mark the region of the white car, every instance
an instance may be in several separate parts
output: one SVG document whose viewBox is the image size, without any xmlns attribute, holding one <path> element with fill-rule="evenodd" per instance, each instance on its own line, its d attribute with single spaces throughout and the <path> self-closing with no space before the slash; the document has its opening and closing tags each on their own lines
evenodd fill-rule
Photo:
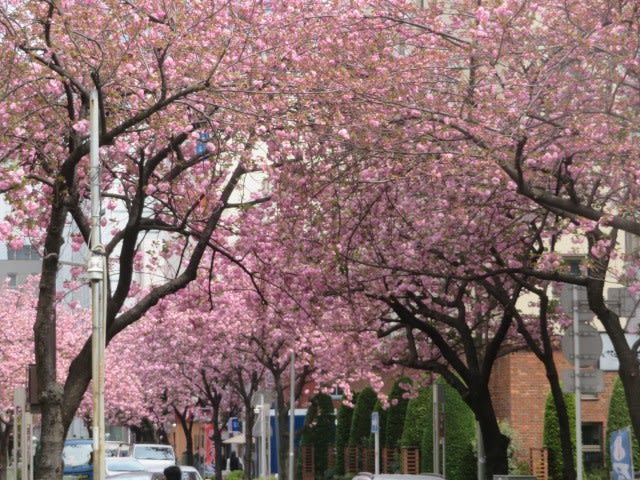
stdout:
<svg viewBox="0 0 640 480">
<path fill-rule="evenodd" d="M 201 475 L 199 471 L 195 468 L 191 466 L 182 466 L 181 464 L 180 468 L 182 473 L 182 480 L 203 480 Z"/>
<path fill-rule="evenodd" d="M 131 456 L 144 465 L 147 471 L 156 472 L 162 472 L 167 466 L 176 465 L 176 457 L 172 446 L 163 444 L 134 444 L 131 449 Z"/>
<path fill-rule="evenodd" d="M 108 457 L 105 459 L 106 467 L 106 474 L 111 475 L 119 473 L 130 472 L 142 472 L 147 471 L 147 468 L 139 461 L 132 457 Z"/>
</svg>

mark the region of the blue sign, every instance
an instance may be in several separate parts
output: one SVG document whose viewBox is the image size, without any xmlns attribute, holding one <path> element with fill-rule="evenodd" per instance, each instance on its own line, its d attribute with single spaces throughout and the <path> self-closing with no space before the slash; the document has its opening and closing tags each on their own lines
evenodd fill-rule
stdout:
<svg viewBox="0 0 640 480">
<path fill-rule="evenodd" d="M 230 417 L 228 425 L 230 433 L 231 432 L 241 432 L 239 419 L 236 417 Z"/>
<path fill-rule="evenodd" d="M 207 142 L 209 138 L 209 134 L 206 132 L 199 132 L 199 140 L 196 145 L 196 154 L 199 155 L 206 153 L 207 149 L 206 142 Z"/>
<path fill-rule="evenodd" d="M 612 463 L 612 480 L 633 480 L 634 471 L 632 462 L 631 439 L 630 428 L 626 428 L 613 432 L 610 437 L 610 455 Z"/>
<path fill-rule="evenodd" d="M 371 413 L 371 433 L 378 433 L 379 431 L 379 413 L 375 411 Z"/>
</svg>

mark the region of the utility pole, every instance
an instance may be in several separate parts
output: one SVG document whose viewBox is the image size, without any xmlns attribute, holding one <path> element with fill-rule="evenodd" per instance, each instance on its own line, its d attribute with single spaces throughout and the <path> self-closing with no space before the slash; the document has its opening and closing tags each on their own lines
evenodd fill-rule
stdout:
<svg viewBox="0 0 640 480">
<path fill-rule="evenodd" d="M 95 88 L 91 93 L 90 102 L 90 188 L 91 210 L 91 229 L 90 244 L 91 254 L 88 266 L 88 273 L 91 284 L 92 302 L 92 370 L 93 418 L 92 427 L 93 449 L 93 468 L 94 480 L 104 480 L 106 471 L 105 460 L 104 386 L 105 380 L 104 356 L 106 333 L 106 258 L 104 248 L 101 243 L 100 218 L 101 214 L 100 195 L 99 131 L 99 108 L 98 93 Z"/>
<path fill-rule="evenodd" d="M 295 422 L 295 352 L 293 349 L 291 353 L 290 384 L 290 408 L 289 441 L 289 464 L 288 466 L 289 480 L 294 480 L 294 457 L 295 459 L 294 448 Z"/>
<path fill-rule="evenodd" d="M 577 480 L 583 480 L 583 455 L 581 415 L 581 402 L 580 349 L 580 332 L 579 309 L 579 299 L 577 286 L 573 285 L 572 289 L 573 305 L 573 327 L 574 333 L 573 337 L 574 359 L 574 379 L 575 397 L 575 427 L 576 449 L 576 462 Z"/>
</svg>

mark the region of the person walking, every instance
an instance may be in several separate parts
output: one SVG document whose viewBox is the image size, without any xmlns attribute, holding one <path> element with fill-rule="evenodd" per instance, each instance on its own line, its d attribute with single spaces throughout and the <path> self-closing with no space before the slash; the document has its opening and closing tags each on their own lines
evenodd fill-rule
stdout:
<svg viewBox="0 0 640 480">
<path fill-rule="evenodd" d="M 231 471 L 242 470 L 242 466 L 238 457 L 235 451 L 232 451 L 230 457 L 230 469 Z"/>
</svg>

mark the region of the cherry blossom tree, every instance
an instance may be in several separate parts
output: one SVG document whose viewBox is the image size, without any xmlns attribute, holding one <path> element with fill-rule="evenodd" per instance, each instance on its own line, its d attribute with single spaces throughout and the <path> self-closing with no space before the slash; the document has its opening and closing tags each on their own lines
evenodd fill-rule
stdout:
<svg viewBox="0 0 640 480">
<path fill-rule="evenodd" d="M 71 231 L 74 249 L 90 244 L 88 143 L 90 91 L 97 90 L 99 99 L 101 172 L 100 181 L 105 203 L 103 253 L 110 266 L 111 277 L 107 305 L 107 343 L 163 298 L 180 290 L 196 277 L 205 251 L 217 250 L 220 259 L 234 260 L 227 237 L 233 234 L 233 218 L 222 213 L 256 199 L 231 197 L 241 182 L 265 160 L 259 153 L 263 136 L 274 132 L 283 112 L 301 112 L 288 93 L 299 86 L 295 71 L 302 68 L 302 52 L 317 39 L 307 27 L 327 13 L 337 19 L 342 10 L 321 3 L 248 1 L 200 0 L 167 4 L 163 1 L 125 2 L 106 0 L 97 2 L 16 0 L 0 7 L 0 44 L 3 78 L 0 88 L 1 190 L 13 209 L 0 228 L 3 239 L 18 247 L 27 236 L 43 255 L 34 339 L 38 381 L 42 388 L 42 438 L 38 479 L 58 478 L 62 475 L 61 452 L 65 433 L 90 381 L 90 339 L 72 360 L 64 383 L 58 382 L 57 352 L 48 342 L 56 329 L 56 283 L 65 233 Z M 153 278 L 150 289 L 141 288 L 135 280 Z M 276 147 L 289 148 L 281 138 Z"/>
<path fill-rule="evenodd" d="M 6 460 L 9 456 L 8 450 L 14 423 L 14 392 L 17 387 L 27 388 L 27 367 L 34 362 L 33 326 L 36 316 L 37 294 L 37 278 L 32 277 L 25 284 L 15 287 L 3 286 L 0 292 L 3 298 L 0 314 L 0 343 L 1 347 L 0 382 L 3 386 L 0 393 L 0 479 L 5 480 L 7 467 Z M 71 358 L 75 356 L 81 347 L 82 339 L 90 328 L 89 313 L 76 305 L 67 303 L 65 307 L 58 310 L 58 330 L 57 335 L 62 367 L 68 367 Z M 63 370 L 61 368 L 59 381 L 63 381 Z"/>
<path fill-rule="evenodd" d="M 614 89 L 604 74 L 615 64 L 608 49 L 598 53 L 602 40 L 617 46 L 629 17 L 635 21 L 635 10 L 624 2 L 607 12 L 596 2 L 575 8 L 562 2 L 503 2 L 499 5 L 462 2 L 434 3 L 424 10 L 412 9 L 401 2 L 385 2 L 367 13 L 371 25 L 368 51 L 351 30 L 340 35 L 317 56 L 335 54 L 331 46 L 349 44 L 350 50 L 332 57 L 336 67 L 317 82 L 317 88 L 344 101 L 319 101 L 310 120 L 297 123 L 289 135 L 298 140 L 298 151 L 282 158 L 289 168 L 278 173 L 280 219 L 287 225 L 278 233 L 289 242 L 290 257 L 281 259 L 292 269 L 300 264 L 324 272 L 314 276 L 318 283 L 300 281 L 300 292 L 348 293 L 350 301 L 363 294 L 384 304 L 393 314 L 386 317 L 392 326 L 403 323 L 410 328 L 426 328 L 414 318 L 442 319 L 449 328 L 436 345 L 446 352 L 453 325 L 462 325 L 472 333 L 487 325 L 485 336 L 498 340 L 514 322 L 516 293 L 498 307 L 494 303 L 504 297 L 497 287 L 515 284 L 508 274 L 518 272 L 540 278 L 598 287 L 601 301 L 611 238 L 578 218 L 580 208 L 543 203 L 541 187 L 570 196 L 578 189 L 566 186 L 567 172 L 578 175 L 582 190 L 599 194 L 587 199 L 609 209 L 625 168 L 591 162 L 573 173 L 573 159 L 552 152 L 569 150 L 586 159 L 589 151 L 600 159 L 616 154 L 623 161 L 617 145 L 602 145 L 602 132 L 593 133 L 601 115 L 610 116 L 612 136 L 622 135 L 624 153 L 633 152 L 632 131 L 616 112 L 585 117 L 587 134 L 580 136 L 582 115 L 587 116 L 595 101 L 618 99 L 609 92 L 628 88 L 620 78 Z M 571 276 L 551 245 L 562 235 L 587 232 L 591 268 L 586 277 Z M 574 82 L 591 77 L 599 86 L 595 95 L 576 99 Z M 502 441 L 497 443 L 490 471 L 506 471 Z M 588 38 L 604 11 L 606 20 L 594 46 Z M 533 265 L 527 259 L 539 237 L 542 249 Z M 550 213 L 553 218 L 541 231 L 530 227 Z M 523 202 L 528 171 L 536 187 Z M 396 36 L 380 37 L 374 33 L 400 25 Z M 471 283 L 470 279 L 493 276 L 495 285 Z M 491 356 L 483 355 L 482 375 L 490 374 Z M 614 181 L 605 184 L 599 177 L 606 166 Z M 621 338 L 619 320 L 606 329 Z M 589 168 L 598 173 L 592 184 L 585 181 Z M 627 371 L 637 371 L 635 353 Z M 481 320 L 478 324 L 464 325 L 463 318 Z M 361 302 L 354 318 L 365 318 Z M 482 431 L 495 424 L 490 414 Z M 473 315 L 450 315 L 468 308 Z M 499 341 L 488 348 L 491 353 L 504 344 Z M 370 313 L 384 318 L 385 308 Z M 489 439 L 501 438 L 495 429 Z M 477 348 L 471 335 L 466 343 Z M 573 15 L 585 16 L 572 23 Z M 627 55 L 636 55 L 632 45 Z"/>
<path fill-rule="evenodd" d="M 637 346 L 628 346 L 619 314 L 607 306 L 604 288 L 609 277 L 628 285 L 633 294 L 638 288 L 636 252 L 631 252 L 625 271 L 615 270 L 610 261 L 616 258 L 618 231 L 638 236 L 638 211 L 637 170 L 629 161 L 637 155 L 636 133 L 638 73 L 637 37 L 638 11 L 634 2 L 502 2 L 491 3 L 456 2 L 440 11 L 437 6 L 426 10 L 383 15 L 391 21 L 405 25 L 415 33 L 410 38 L 413 49 L 407 56 L 425 72 L 443 72 L 447 85 L 442 88 L 436 82 L 419 92 L 414 89 L 405 97 L 388 98 L 399 111 L 410 109 L 416 120 L 407 120 L 400 134 L 416 153 L 425 147 L 420 135 L 430 135 L 428 150 L 445 155 L 453 150 L 460 161 L 472 163 L 478 170 L 494 171 L 496 183 L 508 178 L 507 187 L 528 201 L 563 219 L 563 235 L 581 239 L 585 259 L 580 275 L 572 274 L 553 249 L 537 273 L 538 277 L 586 287 L 590 307 L 605 328 L 620 360 L 620 374 L 630 408 L 635 436 L 640 436 L 640 366 Z M 433 55 L 435 45 L 446 47 L 447 55 Z M 545 232 L 548 238 L 558 237 L 558 230 Z M 517 263 L 508 262 L 510 268 L 521 268 Z M 403 83 L 409 90 L 415 83 Z"/>
<path fill-rule="evenodd" d="M 177 421 L 181 424 L 186 438 L 186 460 L 188 464 L 194 464 L 194 453 L 192 432 L 194 421 L 209 422 L 213 425 L 213 439 L 218 460 L 222 455 L 222 430 L 229 417 L 238 415 L 241 403 L 234 390 L 228 387 L 235 373 L 232 367 L 237 360 L 234 354 L 233 332 L 223 328 L 215 328 L 210 312 L 198 309 L 196 304 L 184 304 L 182 300 L 178 302 L 163 301 L 149 312 L 144 319 L 115 340 L 112 346 L 118 349 L 109 352 L 110 356 L 121 351 L 126 357 L 126 364 L 135 377 L 143 380 L 141 397 L 144 408 L 137 414 L 152 419 L 160 429 Z M 127 340 L 142 341 L 143 347 L 130 352 Z M 221 307 L 224 299 L 216 306 Z M 198 304 L 207 303 L 197 300 Z"/>
<path fill-rule="evenodd" d="M 351 290 L 366 290 L 362 280 L 379 281 L 387 293 L 408 292 L 423 304 L 422 292 L 441 289 L 448 279 L 468 278 L 470 267 L 476 276 L 500 254 L 502 271 L 587 287 L 590 306 L 608 332 L 621 363 L 620 372 L 631 411 L 640 414 L 640 381 L 637 346 L 628 346 L 619 316 L 605 304 L 604 285 L 608 276 L 627 282 L 633 293 L 637 288 L 635 255 L 630 256 L 627 271 L 614 271 L 609 262 L 616 257 L 618 230 L 638 235 L 636 169 L 630 160 L 637 155 L 635 120 L 637 88 L 637 38 L 638 11 L 634 2 L 521 2 L 517 1 L 431 2 L 421 10 L 403 2 L 382 2 L 368 12 L 366 21 L 378 28 L 361 28 L 369 34 L 368 50 L 353 31 L 343 33 L 332 43 L 352 48 L 332 58 L 337 67 L 324 74 L 317 88 L 344 101 L 320 101 L 310 121 L 295 124 L 301 152 L 279 178 L 282 186 L 302 194 L 296 203 L 310 208 L 289 208 L 282 217 L 301 227 L 292 229 L 291 245 L 308 236 L 305 263 L 315 267 L 323 262 L 322 251 L 332 259 L 326 271 L 339 271 L 350 281 Z M 546 215 L 556 217 L 539 234 L 544 249 L 535 265 L 525 262 L 528 249 L 515 249 L 528 234 L 529 223 Z M 564 236 L 583 240 L 572 254 L 586 252 L 582 274 L 572 274 L 553 244 Z M 421 280 L 414 285 L 416 275 L 426 273 L 441 281 L 440 285 Z M 636 437 L 640 432 L 639 416 L 632 419 Z M 452 293 L 442 300 L 450 305 L 457 298 Z M 396 35 L 382 36 L 374 34 L 384 29 Z M 375 291 L 371 296 L 378 300 L 386 297 Z"/>
<path fill-rule="evenodd" d="M 18 289 L 12 289 L 4 285 L 1 292 L 3 299 L 0 315 L 0 341 L 1 347 L 0 382 L 3 386 L 0 393 L 0 479 L 5 480 L 6 474 L 8 453 L 10 438 L 13 429 L 14 397 L 14 389 L 19 386 L 26 387 L 27 381 L 26 375 L 28 365 L 33 362 L 33 334 L 32 329 L 35 312 L 35 296 Z"/>
</svg>

